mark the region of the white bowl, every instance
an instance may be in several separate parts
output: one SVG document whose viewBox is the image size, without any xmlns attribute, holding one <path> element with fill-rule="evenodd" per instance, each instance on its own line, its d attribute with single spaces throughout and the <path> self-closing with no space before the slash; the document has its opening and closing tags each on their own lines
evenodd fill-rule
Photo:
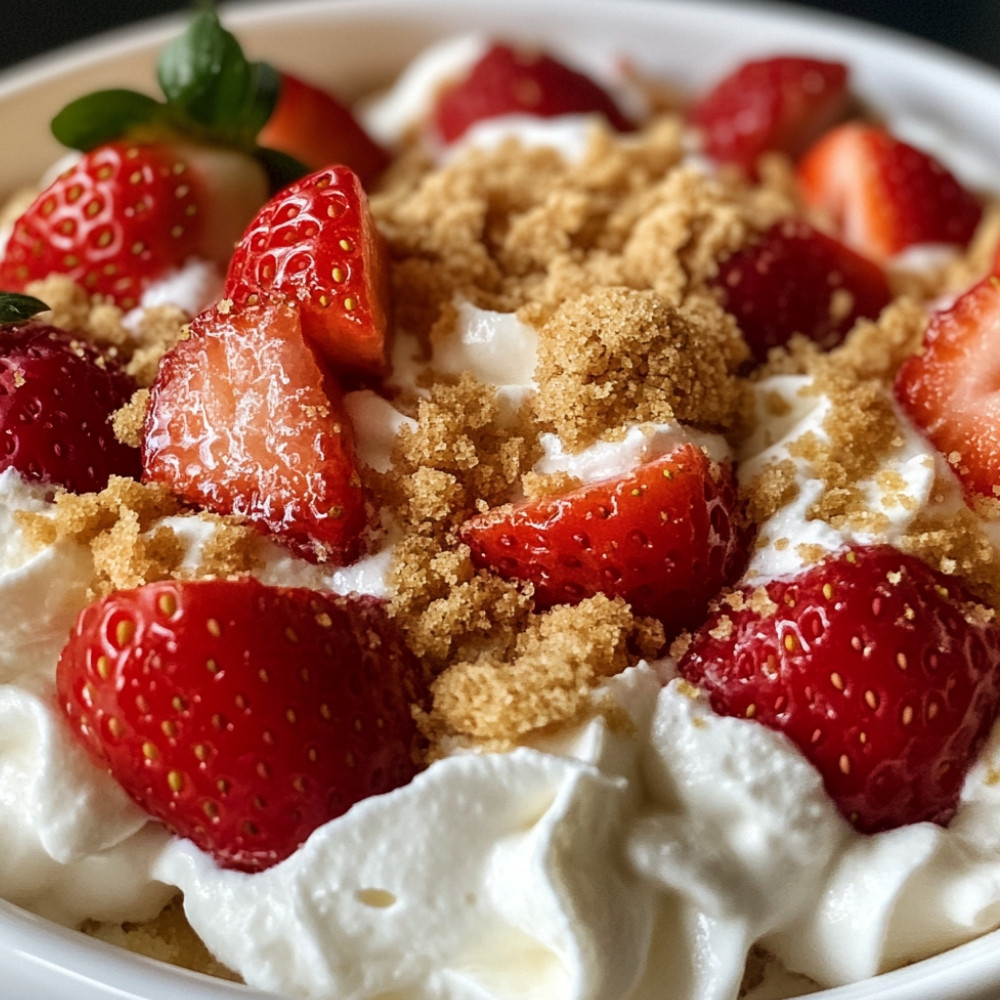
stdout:
<svg viewBox="0 0 1000 1000">
<path fill-rule="evenodd" d="M 748 57 L 791 50 L 850 62 L 854 88 L 877 111 L 903 126 L 904 134 L 938 150 L 969 184 L 988 186 L 1000 161 L 1000 130 L 996 129 L 1000 76 L 969 60 L 878 28 L 781 6 L 699 0 L 487 0 L 286 0 L 222 8 L 224 20 L 240 37 L 249 53 L 327 83 L 347 97 L 387 79 L 431 40 L 472 29 L 537 41 L 570 41 L 629 56 L 640 68 L 698 89 Z M 174 1000 L 263 1000 L 268 994 L 166 967 L 63 929 L 0 901 L 0 996 L 37 996 L 52 1000 Z M 34 181 L 61 153 L 46 127 L 50 117 L 69 98 L 103 86 L 153 87 L 155 55 L 177 32 L 181 19 L 169 18 L 65 49 L 0 75 L 0 135 L 18 137 L 0 165 L 0 195 Z M 812 995 L 817 1000 L 984 1000 L 1000 996 L 1000 932 L 995 932 L 939 956 L 865 982 Z"/>
</svg>

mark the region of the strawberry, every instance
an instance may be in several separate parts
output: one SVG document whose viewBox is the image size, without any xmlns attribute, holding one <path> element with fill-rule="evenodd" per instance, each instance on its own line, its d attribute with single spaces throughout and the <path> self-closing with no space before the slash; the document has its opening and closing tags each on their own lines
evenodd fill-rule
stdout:
<svg viewBox="0 0 1000 1000">
<path fill-rule="evenodd" d="M 230 176 L 229 165 L 194 148 L 165 143 L 113 142 L 98 146 L 58 176 L 16 221 L 0 265 L 0 284 L 17 290 L 54 272 L 66 275 L 92 294 L 105 296 L 126 310 L 137 306 L 142 292 L 152 281 L 197 255 L 224 265 L 245 221 L 268 192 L 263 178 L 247 160 L 248 176 L 244 176 L 239 161 L 231 161 L 238 179 L 221 203 L 216 195 L 220 182 L 208 173 L 216 169 L 220 178 Z"/>
<path fill-rule="evenodd" d="M 333 166 L 308 175 L 277 194 L 261 209 L 234 250 L 223 292 L 238 311 L 267 297 L 283 298 L 298 305 L 305 334 L 334 366 L 383 375 L 388 369 L 389 335 L 388 310 L 388 269 L 384 247 L 369 210 L 367 199 L 358 176 L 345 166 Z"/>
<path fill-rule="evenodd" d="M 970 499 L 976 497 L 1000 498 L 1000 364 L 996 346 L 1000 341 L 1000 276 L 992 275 L 978 283 L 949 308 L 932 315 L 921 350 L 906 360 L 897 373 L 894 390 L 899 403 L 950 464 Z"/>
<path fill-rule="evenodd" d="M 45 304 L 25 297 L 0 294 L 0 389 L 0 469 L 14 468 L 27 479 L 58 485 L 78 493 L 103 490 L 112 475 L 138 478 L 140 470 L 138 451 L 117 441 L 110 425 L 112 414 L 129 400 L 136 387 L 132 379 L 112 359 L 62 329 L 24 317 Z"/>
<path fill-rule="evenodd" d="M 75 733 L 98 766 L 108 769 L 139 806 L 228 867 L 251 871 L 265 869 L 290 855 L 316 828 L 347 811 L 355 802 L 406 784 L 415 774 L 416 730 L 409 705 L 422 697 L 421 672 L 377 599 L 355 595 L 344 597 L 301 589 L 267 587 L 251 578 L 154 583 L 114 593 L 82 610 L 58 662 L 58 700 Z"/>
<path fill-rule="evenodd" d="M 792 579 L 774 580 L 762 588 L 746 587 L 719 603 L 678 661 L 681 675 L 708 691 L 712 708 L 720 714 L 758 722 L 785 734 L 819 770 L 832 800 L 857 830 L 870 833 L 924 820 L 946 825 L 955 811 L 964 778 L 992 726 L 1000 701 L 1000 628 L 961 583 L 886 545 L 836 553 Z"/>
<path fill-rule="evenodd" d="M 223 514 L 239 514 L 313 561 L 349 562 L 358 555 L 365 516 L 350 427 L 338 387 L 304 340 L 297 311 L 283 303 L 271 303 L 227 315 L 213 309 L 200 314 L 191 324 L 189 336 L 164 357 L 152 389 L 143 432 L 142 455 L 144 479 L 163 483 L 183 501 Z"/>
<path fill-rule="evenodd" d="M 440 140 L 447 144 L 455 141 L 477 122 L 510 114 L 523 114 L 546 118 L 569 114 L 596 113 L 603 115 L 611 126 L 620 131 L 628 131 L 632 127 L 612 98 L 591 79 L 543 52 L 517 49 L 502 43 L 493 43 L 463 79 L 445 89 L 438 97 L 432 113 L 433 128 Z"/>
<path fill-rule="evenodd" d="M 803 157 L 798 168 L 798 182 L 807 205 L 831 218 L 845 242 L 872 259 L 880 262 L 912 245 L 925 243 L 966 244 L 971 239 L 983 213 L 981 203 L 934 157 L 898 139 L 881 127 L 851 122 L 834 129 L 818 141 Z"/>
<path fill-rule="evenodd" d="M 348 107 L 327 91 L 314 86 L 287 72 L 282 72 L 279 98 L 272 114 L 257 137 L 261 145 L 282 151 L 298 159 L 311 170 L 342 163 L 352 168 L 367 186 L 388 166 L 389 156 L 365 131 Z"/>
<path fill-rule="evenodd" d="M 544 608 L 561 603 L 573 604 L 596 593 L 623 597 L 637 614 L 658 617 L 671 634 L 699 622 L 711 597 L 739 576 L 746 564 L 749 542 L 730 465 L 712 462 L 701 449 L 687 443 L 617 479 L 584 486 L 562 495 L 535 499 L 490 510 L 463 522 L 459 536 L 470 548 L 474 563 L 505 578 L 532 582 L 537 606 Z"/>
<path fill-rule="evenodd" d="M 758 159 L 764 152 L 777 151 L 796 158 L 845 112 L 849 98 L 847 86 L 848 72 L 845 64 L 798 56 L 779 56 L 745 63 L 725 77 L 691 107 L 688 120 L 702 132 L 705 152 L 715 161 L 736 164 L 754 176 Z"/>
<path fill-rule="evenodd" d="M 280 80 L 271 66 L 246 61 L 234 37 L 223 29 L 213 11 L 203 10 L 193 18 L 186 32 L 163 51 L 157 69 L 165 100 L 127 90 L 105 90 L 74 100 L 54 117 L 51 130 L 64 145 L 82 151 L 83 157 L 46 188 L 16 221 L 0 265 L 0 286 L 17 290 L 52 273 L 66 274 L 90 292 L 105 296 L 126 310 L 136 305 L 144 288 L 194 256 L 225 266 L 235 242 L 269 193 L 305 171 L 285 153 L 260 147 L 255 137 L 275 109 Z"/>
<path fill-rule="evenodd" d="M 802 333 L 827 350 L 838 345 L 859 317 L 875 318 L 892 296 L 882 267 L 860 256 L 841 243 L 798 220 L 786 219 L 775 224 L 747 247 L 722 261 L 715 284 L 722 291 L 724 307 L 735 317 L 757 362 L 765 361 L 769 348 L 784 345 L 794 333 Z"/>
</svg>

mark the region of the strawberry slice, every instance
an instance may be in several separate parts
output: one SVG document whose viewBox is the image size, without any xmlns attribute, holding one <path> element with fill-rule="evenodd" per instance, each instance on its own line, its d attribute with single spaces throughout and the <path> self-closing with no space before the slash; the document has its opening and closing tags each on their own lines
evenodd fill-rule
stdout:
<svg viewBox="0 0 1000 1000">
<path fill-rule="evenodd" d="M 973 287 L 948 308 L 932 315 L 921 350 L 905 361 L 898 371 L 894 387 L 896 398 L 915 423 L 945 457 L 970 497 L 1000 498 L 1000 358 L 996 349 L 1000 339 L 1000 276 L 991 275 Z"/>
<path fill-rule="evenodd" d="M 747 587 L 722 602 L 696 635 L 679 662 L 680 674 L 708 691 L 713 709 L 719 714 L 757 721 L 788 736 L 821 773 L 828 793 L 846 818 L 861 832 L 874 832 L 921 821 L 946 824 L 954 814 L 964 778 L 990 730 L 1000 704 L 1000 628 L 958 581 L 888 547 L 879 546 L 837 553 L 791 580 L 774 580 L 763 589 Z"/>
<path fill-rule="evenodd" d="M 116 141 L 97 147 L 64 172 L 16 219 L 0 265 L 0 286 L 22 291 L 28 283 L 56 273 L 69 277 L 92 294 L 104 296 L 126 310 L 136 306 L 146 286 L 194 256 L 226 266 L 232 245 L 257 207 L 268 196 L 265 174 L 250 160 L 236 153 L 213 153 L 175 144 Z"/>
<path fill-rule="evenodd" d="M 424 692 L 419 666 L 404 645 L 379 600 L 360 596 L 341 597 L 300 589 L 267 587 L 250 578 L 156 583 L 111 595 L 81 611 L 57 665 L 58 699 L 74 731 L 99 767 L 107 768 L 139 806 L 228 867 L 256 872 L 285 859 L 317 828 L 365 798 L 406 784 L 416 772 L 417 734 L 410 707 Z"/>
<path fill-rule="evenodd" d="M 764 152 L 777 151 L 796 158 L 845 112 L 848 102 L 848 70 L 844 64 L 799 56 L 779 56 L 745 63 L 718 83 L 692 107 L 689 113 L 690 122 L 702 131 L 705 152 L 715 161 L 736 164 L 754 176 L 758 159 Z"/>
<path fill-rule="evenodd" d="M 850 122 L 830 131 L 803 156 L 798 169 L 798 179 L 806 204 L 831 218 L 845 242 L 869 257 L 880 262 L 913 245 L 927 243 L 968 244 L 982 216 L 982 205 L 941 163 L 927 153 L 896 138 L 881 127 Z"/>
<path fill-rule="evenodd" d="M 298 159 L 311 170 L 339 164 L 350 166 L 367 187 L 389 164 L 389 155 L 365 131 L 348 107 L 327 91 L 312 85 L 287 72 L 281 72 L 281 92 L 273 112 L 258 136 L 258 141 L 262 146 L 280 150 Z"/>
<path fill-rule="evenodd" d="M 323 367 L 303 337 L 297 311 L 279 302 L 226 315 L 211 309 L 193 320 L 190 335 L 164 357 L 152 389 L 142 443 L 143 478 L 164 483 L 180 499 L 219 513 L 241 515 L 312 561 L 350 562 L 358 555 L 365 514 L 349 419 L 343 408 L 339 387 Z"/>
<path fill-rule="evenodd" d="M 510 114 L 523 114 L 546 118 L 570 114 L 597 113 L 603 115 L 611 126 L 618 131 L 628 131 L 633 127 L 606 91 L 585 75 L 571 68 L 544 52 L 514 48 L 498 42 L 493 43 L 462 80 L 444 90 L 438 97 L 432 116 L 433 129 L 443 143 L 454 142 L 477 122 Z"/>
<path fill-rule="evenodd" d="M 24 478 L 59 485 L 78 493 L 104 490 L 111 475 L 139 478 L 139 451 L 117 441 L 110 424 L 112 414 L 129 400 L 137 385 L 114 360 L 101 354 L 96 348 L 59 328 L 31 319 L 0 327 L 0 469 L 15 468 Z M 25 297 L 0 294 L 1 324 L 12 300 L 28 301 Z"/>
<path fill-rule="evenodd" d="M 794 333 L 802 333 L 827 351 L 839 344 L 859 317 L 876 318 L 892 296 L 882 268 L 800 220 L 787 219 L 775 224 L 750 245 L 721 262 L 715 284 L 722 291 L 724 307 L 735 317 L 756 360 L 763 363 L 770 348 L 785 345 Z"/>
<path fill-rule="evenodd" d="M 536 605 L 545 608 L 561 603 L 573 604 L 597 593 L 623 597 L 637 614 L 658 617 L 671 634 L 700 622 L 710 598 L 742 573 L 748 556 L 749 541 L 730 465 L 713 462 L 700 449 L 688 443 L 618 479 L 591 484 L 565 494 L 500 507 L 468 519 L 460 528 L 461 540 L 470 546 L 473 562 L 506 578 L 533 582 Z"/>
<path fill-rule="evenodd" d="M 261 209 L 234 250 L 226 279 L 225 295 L 238 311 L 267 297 L 283 298 L 295 303 L 301 312 L 303 330 L 332 365 L 378 375 L 387 372 L 390 346 L 388 270 L 383 243 L 370 213 L 365 193 L 357 175 L 347 167 L 334 165 L 307 176 L 279 193 Z"/>
</svg>

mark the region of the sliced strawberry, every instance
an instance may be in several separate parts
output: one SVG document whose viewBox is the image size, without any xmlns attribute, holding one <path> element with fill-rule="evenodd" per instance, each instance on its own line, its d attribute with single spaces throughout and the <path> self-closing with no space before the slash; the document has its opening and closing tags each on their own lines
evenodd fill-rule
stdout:
<svg viewBox="0 0 1000 1000">
<path fill-rule="evenodd" d="M 848 70 L 844 64 L 799 56 L 779 56 L 745 63 L 723 79 L 690 109 L 690 121 L 702 131 L 705 152 L 716 161 L 737 164 L 753 175 L 759 158 L 765 152 L 776 151 L 797 157 L 844 113 L 848 103 Z"/>
<path fill-rule="evenodd" d="M 311 170 L 341 164 L 349 166 L 367 187 L 389 164 L 389 155 L 365 131 L 348 107 L 327 91 L 314 86 L 287 72 L 282 72 L 280 96 L 272 114 L 258 136 L 259 145 L 280 150 L 298 159 Z"/>
<path fill-rule="evenodd" d="M 0 265 L 0 286 L 16 290 L 54 273 L 66 275 L 92 294 L 105 296 L 126 310 L 136 306 L 145 287 L 194 256 L 225 265 L 233 243 L 267 193 L 266 177 L 260 167 L 243 154 L 205 151 L 169 143 L 120 142 L 103 145 L 84 155 L 46 188 L 15 222 Z"/>
<path fill-rule="evenodd" d="M 898 139 L 881 127 L 850 122 L 830 131 L 807 152 L 799 164 L 798 177 L 805 203 L 831 218 L 845 242 L 872 259 L 881 261 L 914 244 L 933 243 L 965 245 L 971 238 L 982 216 L 981 202 L 932 156 Z"/>
<path fill-rule="evenodd" d="M 949 308 L 932 315 L 921 350 L 904 362 L 897 374 L 894 393 L 902 406 L 947 460 L 970 497 L 977 495 L 994 499 L 1000 497 L 1000 355 L 996 349 L 1000 341 L 1000 277 L 993 274 L 974 286 Z"/>
<path fill-rule="evenodd" d="M 748 247 L 732 255 L 720 264 L 716 285 L 722 291 L 725 308 L 735 316 L 757 362 L 765 361 L 769 348 L 784 345 L 794 333 L 802 333 L 826 350 L 838 345 L 859 317 L 875 318 L 892 297 L 882 267 L 853 252 L 848 247 L 799 220 L 787 219 L 775 224 Z"/>
<path fill-rule="evenodd" d="M 671 634 L 700 622 L 710 598 L 740 575 L 746 564 L 749 542 L 730 465 L 713 462 L 694 445 L 682 445 L 667 455 L 642 466 L 622 478 L 585 486 L 569 493 L 500 507 L 467 520 L 460 529 L 461 538 L 470 547 L 474 563 L 506 578 L 533 582 L 537 606 L 573 603 L 598 593 L 623 597 L 637 614 L 659 617 Z"/>
<path fill-rule="evenodd" d="M 510 114 L 523 114 L 546 118 L 569 114 L 596 113 L 603 115 L 612 127 L 620 131 L 628 131 L 632 127 L 608 93 L 588 77 L 543 52 L 517 49 L 503 43 L 494 43 L 472 67 L 467 76 L 441 93 L 433 110 L 433 126 L 439 138 L 446 143 L 455 141 L 477 122 Z"/>
<path fill-rule="evenodd" d="M 103 356 L 91 345 L 58 328 L 33 320 L 0 328 L 0 469 L 15 468 L 27 479 L 59 485 L 79 494 L 103 489 L 112 475 L 139 478 L 139 452 L 117 441 L 110 423 L 113 413 L 128 401 L 136 388 L 134 381 L 110 358 Z"/>
<path fill-rule="evenodd" d="M 784 733 L 820 771 L 828 792 L 842 813 L 861 832 L 874 832 L 921 821 L 947 823 L 955 811 L 963 780 L 991 728 L 1000 702 L 1000 628 L 960 583 L 887 546 L 851 550 L 828 558 L 794 579 L 771 581 L 764 589 L 747 587 L 721 604 L 696 634 L 678 666 L 684 677 L 709 691 L 712 707 L 720 714 L 756 721 Z"/>
<path fill-rule="evenodd" d="M 142 451 L 144 479 L 162 482 L 184 501 L 220 513 L 241 515 L 314 561 L 350 562 L 358 553 L 365 516 L 350 427 L 337 384 L 322 366 L 303 337 L 297 311 L 285 304 L 272 303 L 225 316 L 214 310 L 199 315 L 191 324 L 191 334 L 165 356 L 153 386 L 145 423 Z"/>
<path fill-rule="evenodd" d="M 133 799 L 180 836 L 187 837 L 225 866 L 251 871 L 267 868 L 291 854 L 314 830 L 364 798 L 406 784 L 416 772 L 417 734 L 409 706 L 423 697 L 421 673 L 379 601 L 363 596 L 340 597 L 301 589 L 273 588 L 247 579 L 155 583 L 111 595 L 81 611 L 57 667 L 58 698 L 73 729 L 98 765 L 107 768 Z"/>
<path fill-rule="evenodd" d="M 299 307 L 303 330 L 327 359 L 336 366 L 382 375 L 388 368 L 389 336 L 388 309 L 388 273 L 382 241 L 369 211 L 367 198 L 358 177 L 348 167 L 334 166 L 315 172 L 278 193 L 257 215 L 233 252 L 224 293 L 238 311 L 267 297 L 288 299 Z"/>
</svg>

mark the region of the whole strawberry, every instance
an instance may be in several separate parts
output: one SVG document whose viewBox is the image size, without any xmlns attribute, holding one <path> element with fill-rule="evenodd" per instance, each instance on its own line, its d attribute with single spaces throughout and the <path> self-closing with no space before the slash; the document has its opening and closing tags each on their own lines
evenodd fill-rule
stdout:
<svg viewBox="0 0 1000 1000">
<path fill-rule="evenodd" d="M 116 440 L 111 424 L 112 414 L 129 400 L 136 387 L 134 381 L 111 359 L 86 342 L 57 327 L 27 317 L 45 304 L 21 295 L 0 294 L 0 469 L 14 468 L 27 479 L 61 486 L 81 494 L 103 489 L 112 475 L 139 478 L 139 451 Z"/>
<path fill-rule="evenodd" d="M 632 126 L 607 92 L 587 76 L 561 62 L 546 52 L 520 49 L 495 41 L 471 68 L 465 78 L 444 89 L 436 102 L 432 116 L 433 126 L 438 138 L 446 144 L 455 141 L 477 122 L 511 114 L 522 114 L 545 118 L 568 114 L 599 113 L 618 131 L 628 131 Z"/>
<path fill-rule="evenodd" d="M 597 593 L 626 599 L 636 614 L 660 618 L 670 635 L 701 622 L 710 598 L 741 575 L 748 557 L 749 538 L 730 465 L 712 462 L 698 446 L 686 444 L 618 479 L 595 483 L 561 495 L 499 507 L 465 521 L 460 530 L 461 539 L 469 545 L 474 563 L 507 578 L 533 583 L 536 605 L 574 604 Z"/>
<path fill-rule="evenodd" d="M 226 313 L 213 309 L 200 314 L 191 323 L 190 334 L 165 355 L 153 385 L 144 425 L 142 447 L 143 479 L 162 483 L 183 501 L 222 514 L 238 514 L 314 561 L 348 563 L 358 555 L 366 519 L 350 421 L 343 406 L 340 389 L 303 336 L 299 312 L 286 302 L 268 301 L 259 306 Z"/>
<path fill-rule="evenodd" d="M 1000 629 L 988 611 L 959 582 L 888 546 L 851 549 L 830 557 L 792 579 L 772 581 L 762 588 L 746 587 L 722 600 L 694 637 L 678 663 L 682 676 L 708 691 L 712 707 L 720 714 L 753 720 L 784 733 L 819 770 L 832 800 L 858 831 L 871 833 L 925 820 L 946 824 L 955 812 L 963 780 L 992 727 L 1000 702 Z"/>
<path fill-rule="evenodd" d="M 795 55 L 783 55 L 745 63 L 721 80 L 690 109 L 690 120 L 702 132 L 705 152 L 716 161 L 738 164 L 753 176 L 759 158 L 764 152 L 777 151 L 796 157 L 845 111 L 849 97 L 847 86 L 848 71 L 844 64 Z"/>
<path fill-rule="evenodd" d="M 715 285 L 720 290 L 725 308 L 734 315 L 756 361 L 763 362 L 771 348 L 784 345 L 798 332 L 827 350 L 839 345 L 859 317 L 876 318 L 892 297 L 883 269 L 833 238 L 796 219 L 785 219 L 772 226 L 746 247 L 721 262 Z"/>
<path fill-rule="evenodd" d="M 378 600 L 361 596 L 341 597 L 300 589 L 273 588 L 245 579 L 154 583 L 108 596 L 80 613 L 57 667 L 58 699 L 73 729 L 98 765 L 106 768 L 144 809 L 215 857 L 221 865 L 251 871 L 263 869 L 287 857 L 317 828 L 364 798 L 406 784 L 415 774 L 416 729 L 409 706 L 423 697 L 422 677 Z"/>
<path fill-rule="evenodd" d="M 258 213 L 233 251 L 224 293 L 237 312 L 268 297 L 292 302 L 300 312 L 303 331 L 333 366 L 376 375 L 387 372 L 389 357 L 389 309 L 388 265 L 383 244 L 370 213 L 360 178 L 346 166 L 330 166 L 307 176 L 279 192 Z"/>
<path fill-rule="evenodd" d="M 51 130 L 64 145 L 84 153 L 79 161 L 59 175 L 15 221 L 0 263 L 0 287 L 18 290 L 53 273 L 69 276 L 92 294 L 100 294 L 125 309 L 135 306 L 146 287 L 193 256 L 225 266 L 234 243 L 269 193 L 305 171 L 286 154 L 259 146 L 255 138 L 276 107 L 280 86 L 279 75 L 265 63 L 248 63 L 233 36 L 223 29 L 213 11 L 203 10 L 193 18 L 186 32 L 163 51 L 158 66 L 158 77 L 165 100 L 122 89 L 100 91 L 75 100 L 54 117 Z"/>
</svg>

